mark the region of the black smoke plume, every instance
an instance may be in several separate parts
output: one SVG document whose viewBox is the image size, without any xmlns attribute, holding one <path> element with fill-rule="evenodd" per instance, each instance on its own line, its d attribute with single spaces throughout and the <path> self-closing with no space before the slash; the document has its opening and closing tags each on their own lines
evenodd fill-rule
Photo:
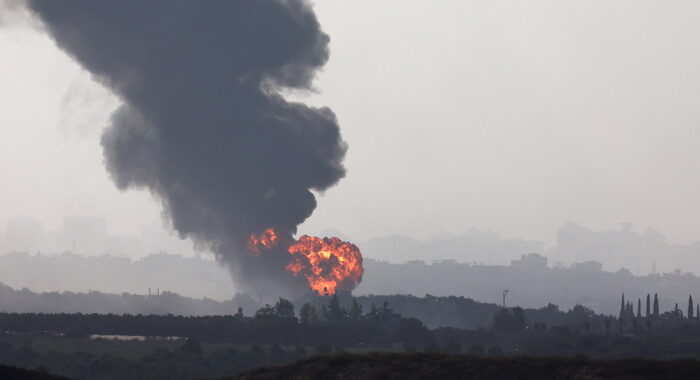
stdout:
<svg viewBox="0 0 700 380">
<path fill-rule="evenodd" d="M 60 47 L 120 98 L 123 104 L 115 111 L 102 139 L 106 166 L 118 188 L 148 189 L 162 201 L 165 216 L 179 233 L 212 250 L 231 270 L 235 281 L 246 290 L 263 293 L 283 294 L 298 290 L 306 283 L 283 270 L 290 259 L 285 251 L 254 257 L 244 250 L 248 236 L 272 226 L 287 239 L 295 233 L 298 225 L 311 215 L 317 203 L 311 190 L 323 191 L 336 183 L 346 174 L 342 163 L 346 150 L 334 113 L 329 108 L 316 108 L 288 101 L 278 94 L 280 88 L 309 89 L 316 70 L 328 60 L 328 36 L 322 32 L 311 6 L 305 0 L 125 0 L 113 1 L 79 0 L 28 0 L 28 4 Z"/>
</svg>

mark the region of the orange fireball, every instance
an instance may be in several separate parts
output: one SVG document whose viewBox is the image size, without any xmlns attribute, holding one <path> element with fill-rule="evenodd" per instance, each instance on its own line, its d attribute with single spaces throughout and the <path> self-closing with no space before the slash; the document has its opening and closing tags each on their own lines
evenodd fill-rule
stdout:
<svg viewBox="0 0 700 380">
<path fill-rule="evenodd" d="M 362 262 L 362 256 L 358 247 L 353 244 L 345 242 L 337 238 L 318 238 L 304 235 L 287 248 L 293 258 L 287 269 L 296 276 L 305 276 L 311 288 L 320 294 L 334 294 L 340 286 L 351 284 L 353 286 L 361 281 L 363 273 Z"/>
<path fill-rule="evenodd" d="M 262 234 L 258 235 L 253 234 L 249 236 L 247 248 L 250 253 L 256 256 L 261 253 L 261 246 L 269 250 L 277 244 L 279 239 L 275 230 L 271 228 L 267 228 Z"/>
<path fill-rule="evenodd" d="M 335 294 L 339 287 L 349 290 L 361 281 L 363 275 L 362 256 L 358 247 L 353 244 L 343 241 L 337 238 L 319 238 L 304 235 L 287 247 L 291 261 L 285 269 L 298 277 L 303 277 L 307 280 L 309 287 L 320 294 Z M 249 237 L 247 248 L 250 254 L 257 256 L 264 250 L 270 250 L 281 242 L 276 231 L 269 228 L 259 235 L 253 234 Z M 290 241 L 284 238 L 285 243 Z"/>
</svg>

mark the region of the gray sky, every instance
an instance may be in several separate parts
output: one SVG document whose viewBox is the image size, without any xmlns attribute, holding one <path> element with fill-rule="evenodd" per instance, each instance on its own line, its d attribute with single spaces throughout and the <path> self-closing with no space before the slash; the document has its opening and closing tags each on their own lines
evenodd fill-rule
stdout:
<svg viewBox="0 0 700 380">
<path fill-rule="evenodd" d="M 511 1 L 325 0 L 315 2 L 320 21 L 331 38 L 332 57 L 317 81 L 318 93 L 289 95 L 308 103 L 330 106 L 336 113 L 350 148 L 347 158 L 348 177 L 321 197 L 315 214 L 302 227 L 303 232 L 318 232 L 330 226 L 358 239 L 393 233 L 424 237 L 442 231 L 458 233 L 471 226 L 495 231 L 503 235 L 553 242 L 557 228 L 570 219 L 598 230 L 633 221 L 639 230 L 654 225 L 674 242 L 700 241 L 700 68 L 700 1 Z M 67 214 L 105 216 L 113 233 L 138 234 L 141 226 L 159 219 L 159 205 L 147 192 L 118 192 L 103 169 L 99 136 L 117 102 L 64 54 L 41 32 L 9 20 L 0 31 L 0 220 L 31 214 L 55 228 Z"/>
</svg>

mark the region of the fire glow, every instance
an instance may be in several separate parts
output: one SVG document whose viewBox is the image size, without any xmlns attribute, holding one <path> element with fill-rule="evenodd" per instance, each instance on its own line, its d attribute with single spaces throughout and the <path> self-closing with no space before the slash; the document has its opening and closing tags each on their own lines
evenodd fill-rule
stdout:
<svg viewBox="0 0 700 380">
<path fill-rule="evenodd" d="M 358 247 L 351 243 L 345 242 L 337 238 L 321 238 L 304 235 L 297 240 L 290 243 L 285 247 L 290 256 L 290 262 L 285 269 L 297 277 L 304 277 L 307 281 L 310 288 L 320 294 L 335 294 L 337 290 L 350 290 L 362 280 L 363 271 L 362 262 L 362 256 Z M 259 235 L 250 235 L 248 242 L 248 251 L 255 256 L 266 250 L 270 250 L 281 242 L 275 229 L 268 229 Z"/>
<path fill-rule="evenodd" d="M 257 256 L 261 253 L 261 249 L 265 248 L 268 250 L 277 245 L 279 239 L 275 230 L 270 228 L 259 235 L 251 235 L 249 238 L 247 248 L 250 253 Z"/>
</svg>

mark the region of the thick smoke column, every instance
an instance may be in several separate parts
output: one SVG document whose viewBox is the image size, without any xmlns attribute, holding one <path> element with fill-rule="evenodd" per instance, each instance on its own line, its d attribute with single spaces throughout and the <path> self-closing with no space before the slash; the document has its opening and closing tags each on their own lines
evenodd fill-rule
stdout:
<svg viewBox="0 0 700 380">
<path fill-rule="evenodd" d="M 106 165 L 118 188 L 147 188 L 161 199 L 165 214 L 178 232 L 213 250 L 231 270 L 235 281 L 249 290 L 279 294 L 283 289 L 293 292 L 306 284 L 284 269 L 290 260 L 287 252 L 260 256 L 251 255 L 244 249 L 249 235 L 273 228 L 285 239 L 290 239 L 297 226 L 311 215 L 317 203 L 311 189 L 321 191 L 335 184 L 345 173 L 342 163 L 346 150 L 333 112 L 325 107 L 320 109 L 286 101 L 277 93 L 281 87 L 309 89 L 316 70 L 328 60 L 328 37 L 321 30 L 312 8 L 303 0 L 131 0 L 109 1 L 81 0 L 28 0 L 29 8 L 39 17 L 59 46 L 119 97 L 124 104 L 112 115 L 112 121 L 102 138 Z"/>
</svg>

